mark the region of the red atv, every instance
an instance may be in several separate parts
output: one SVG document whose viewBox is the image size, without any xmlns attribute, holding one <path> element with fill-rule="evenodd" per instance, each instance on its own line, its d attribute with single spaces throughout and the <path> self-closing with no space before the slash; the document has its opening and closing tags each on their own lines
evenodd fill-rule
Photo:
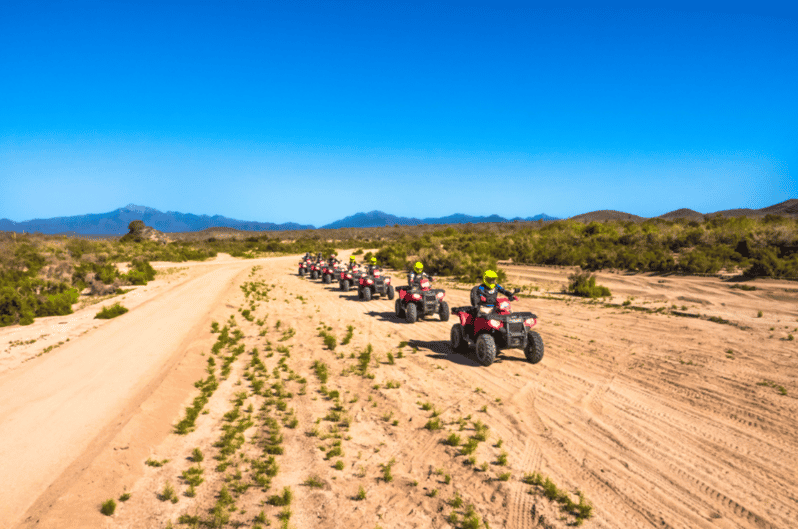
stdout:
<svg viewBox="0 0 798 529">
<path fill-rule="evenodd" d="M 324 263 L 321 267 L 320 275 L 324 284 L 328 284 L 331 283 L 333 277 L 338 275 L 338 263 L 331 265 Z"/>
<path fill-rule="evenodd" d="M 394 298 L 395 294 L 395 290 L 391 282 L 391 277 L 383 276 L 381 270 L 375 269 L 371 275 L 364 274 L 360 277 L 359 282 L 358 296 L 361 301 L 370 301 L 375 295 L 386 295 L 389 300 Z"/>
<path fill-rule="evenodd" d="M 425 278 L 411 285 L 398 287 L 398 298 L 395 303 L 395 313 L 398 318 L 404 317 L 408 323 L 414 323 L 419 318 L 438 313 L 441 321 L 449 321 L 449 307 L 447 302 L 443 301 L 445 294 L 443 289 L 430 289 L 432 278 Z"/>
<path fill-rule="evenodd" d="M 477 360 L 485 366 L 491 365 L 496 358 L 497 350 L 509 348 L 522 348 L 527 360 L 533 364 L 540 362 L 544 352 L 543 341 L 539 334 L 531 329 L 537 322 L 537 316 L 529 312 L 512 313 L 510 303 L 507 298 L 498 298 L 495 307 L 454 307 L 451 313 L 459 317 L 460 323 L 454 325 L 451 330 L 450 341 L 453 352 L 466 353 L 471 346 L 475 346 Z M 472 289 L 472 306 L 475 299 L 480 296 Z"/>
<path fill-rule="evenodd" d="M 361 278 L 363 274 L 358 270 L 342 269 L 339 274 L 339 287 L 341 291 L 348 292 L 351 286 L 358 285 Z"/>
<path fill-rule="evenodd" d="M 302 277 L 306 274 L 308 274 L 310 269 L 311 262 L 308 258 L 307 260 L 302 260 L 299 262 L 298 273 L 299 276 Z"/>
<path fill-rule="evenodd" d="M 315 280 L 319 278 L 321 273 L 321 267 L 325 264 L 322 262 L 311 262 L 309 268 L 309 272 L 310 278 Z"/>
</svg>

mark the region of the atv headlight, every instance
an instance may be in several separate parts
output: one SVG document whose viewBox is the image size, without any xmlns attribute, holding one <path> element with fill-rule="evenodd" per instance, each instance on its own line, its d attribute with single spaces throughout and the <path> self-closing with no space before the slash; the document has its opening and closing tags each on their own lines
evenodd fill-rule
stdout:
<svg viewBox="0 0 798 529">
<path fill-rule="evenodd" d="M 440 300 L 445 296 L 445 293 L 443 292 L 438 292 L 436 295 L 437 299 Z"/>
<path fill-rule="evenodd" d="M 489 326 L 495 329 L 498 329 L 502 327 L 502 322 L 498 320 L 496 320 L 490 319 L 492 320 L 488 320 L 488 322 Z"/>
<path fill-rule="evenodd" d="M 352 274 L 346 274 L 346 276 L 348 279 L 352 279 Z"/>
<path fill-rule="evenodd" d="M 416 300 L 419 300 L 423 297 L 419 294 L 412 294 L 412 298 Z"/>
<path fill-rule="evenodd" d="M 533 327 L 536 323 L 536 319 L 534 318 L 529 318 L 524 321 L 525 326 L 529 327 Z"/>
<path fill-rule="evenodd" d="M 509 310 L 510 306 L 509 302 L 508 301 L 504 301 L 499 304 L 499 309 L 505 311 L 505 310 Z"/>
<path fill-rule="evenodd" d="M 421 281 L 420 285 L 422 289 L 426 289 L 430 287 L 430 282 L 426 280 L 422 281 Z"/>
<path fill-rule="evenodd" d="M 386 285 L 390 285 L 391 279 L 386 277 L 385 279 L 385 283 Z"/>
<path fill-rule="evenodd" d="M 367 279 L 366 282 L 366 284 L 370 285 L 373 284 L 373 280 L 369 279 Z"/>
</svg>

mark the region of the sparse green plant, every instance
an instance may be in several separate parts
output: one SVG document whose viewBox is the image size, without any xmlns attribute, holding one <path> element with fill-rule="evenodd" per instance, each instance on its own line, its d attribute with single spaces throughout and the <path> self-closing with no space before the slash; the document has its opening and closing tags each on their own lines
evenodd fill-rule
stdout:
<svg viewBox="0 0 798 529">
<path fill-rule="evenodd" d="M 115 499 L 111 498 L 102 503 L 100 511 L 106 516 L 110 516 L 114 514 L 117 505 Z"/>
<path fill-rule="evenodd" d="M 343 470 L 345 465 L 344 464 L 343 460 L 339 459 L 340 460 L 337 460 L 334 466 L 335 469 L 340 471 Z"/>
<path fill-rule="evenodd" d="M 120 502 L 124 502 L 128 501 L 131 497 L 131 493 L 127 492 L 124 492 L 121 496 L 120 494 L 119 500 Z"/>
<path fill-rule="evenodd" d="M 293 498 L 293 494 L 290 487 L 284 487 L 281 495 L 273 495 L 268 498 L 267 503 L 274 506 L 286 506 L 290 505 Z"/>
<path fill-rule="evenodd" d="M 597 285 L 595 276 L 586 271 L 576 272 L 568 276 L 569 282 L 567 291 L 575 295 L 585 297 L 594 298 L 611 296 L 609 289 L 605 287 Z"/>
<path fill-rule="evenodd" d="M 478 446 L 478 442 L 475 438 L 470 438 L 462 447 L 460 453 L 463 455 L 469 455 L 473 454 Z"/>
<path fill-rule="evenodd" d="M 360 486 L 356 495 L 354 499 L 360 501 L 366 499 L 366 493 L 365 489 L 361 486 Z"/>
<path fill-rule="evenodd" d="M 391 460 L 387 463 L 380 465 L 382 469 L 383 473 L 383 479 L 385 482 L 389 482 L 393 481 L 392 467 L 395 463 L 395 459 L 391 457 Z"/>
<path fill-rule="evenodd" d="M 110 306 L 105 307 L 101 310 L 95 315 L 94 319 L 111 319 L 119 316 L 129 311 L 130 310 L 121 305 L 118 302 Z"/>
<path fill-rule="evenodd" d="M 459 493 L 456 492 L 454 497 L 449 501 L 449 505 L 452 507 L 456 509 L 460 508 L 463 504 L 463 500 Z"/>
<path fill-rule="evenodd" d="M 341 342 L 341 345 L 346 345 L 350 343 L 354 333 L 354 328 L 352 325 L 348 325 L 347 328 L 347 332 L 344 338 Z"/>
<path fill-rule="evenodd" d="M 506 466 L 507 464 L 507 456 L 508 454 L 504 451 L 502 451 L 497 458 L 497 464 L 501 466 Z"/>
<path fill-rule="evenodd" d="M 437 496 L 438 492 L 438 490 L 436 489 L 431 489 L 427 494 L 428 496 L 433 498 Z"/>
<path fill-rule="evenodd" d="M 179 499 L 171 483 L 167 481 L 158 497 L 162 501 L 170 501 L 173 503 L 178 503 Z"/>
<path fill-rule="evenodd" d="M 459 446 L 461 441 L 461 437 L 457 434 L 455 433 L 451 433 L 447 438 L 445 442 L 449 445 L 455 447 Z"/>
<path fill-rule="evenodd" d="M 154 460 L 150 458 L 148 458 L 145 462 L 146 465 L 153 467 L 161 467 L 170 461 L 169 459 L 158 460 Z"/>
<path fill-rule="evenodd" d="M 474 506 L 469 504 L 464 515 L 464 519 L 460 529 L 480 529 L 481 521 L 475 510 Z"/>
<path fill-rule="evenodd" d="M 451 481 L 451 475 L 447 473 L 448 474 L 444 474 L 444 483 L 448 485 Z"/>
<path fill-rule="evenodd" d="M 191 459 L 192 457 L 192 461 L 198 463 L 203 461 L 204 457 L 204 456 L 200 448 L 197 447 L 193 449 Z"/>
<path fill-rule="evenodd" d="M 511 472 L 506 472 L 498 475 L 498 479 L 501 481 L 508 481 L 511 477 Z"/>
<path fill-rule="evenodd" d="M 424 428 L 425 428 L 431 431 L 442 429 L 442 424 L 439 418 L 432 418 L 434 419 L 430 419 L 425 425 Z"/>
<path fill-rule="evenodd" d="M 763 317 L 763 313 L 760 309 L 757 313 L 757 318 L 759 318 Z"/>
</svg>

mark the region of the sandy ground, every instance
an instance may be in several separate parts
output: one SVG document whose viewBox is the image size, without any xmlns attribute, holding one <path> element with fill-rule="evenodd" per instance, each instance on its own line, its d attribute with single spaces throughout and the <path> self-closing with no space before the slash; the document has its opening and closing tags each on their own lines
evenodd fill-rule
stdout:
<svg viewBox="0 0 798 529">
<path fill-rule="evenodd" d="M 600 273 L 597 281 L 612 290 L 614 297 L 595 304 L 560 294 L 569 269 L 506 266 L 510 284 L 539 288 L 513 305 L 516 310 L 536 312 L 546 351 L 541 364 L 527 364 L 521 351 L 510 350 L 489 368 L 478 366 L 472 355 L 451 354 L 448 342 L 451 325 L 435 318 L 410 325 L 394 317 L 392 300 L 358 301 L 356 294 L 295 276 L 295 257 L 240 261 L 224 256 L 210 263 L 157 264 L 167 275 L 125 296 L 130 312 L 111 321 L 92 320 L 101 305 L 92 305 L 70 316 L 37 320 L 32 326 L 0 329 L 0 527 L 178 527 L 181 514 L 209 520 L 223 485 L 232 490 L 236 505 L 227 507 L 230 527 L 279 526 L 281 509 L 265 501 L 289 486 L 293 492 L 290 528 L 460 527 L 446 520 L 454 512 L 461 521 L 467 504 L 493 528 L 569 527 L 576 519 L 522 480 L 525 473 L 540 472 L 576 500 L 579 490 L 594 508 L 585 528 L 798 528 L 798 382 L 798 346 L 789 336 L 798 336 L 798 282 L 754 280 L 755 292 L 730 288 L 734 284 L 710 278 Z M 233 314 L 246 352 L 238 355 L 189 435 L 175 435 L 171 429 L 199 393 L 193 384 L 204 377 L 216 335 L 210 332 L 211 321 L 225 322 Z M 263 459 L 268 417 L 280 423 L 284 454 L 274 456 L 279 468 L 267 491 L 255 483 L 253 465 Z M 238 394 L 241 414 L 251 419 L 233 456 L 220 460 L 220 440 Z M 464 440 L 475 434 L 474 421 L 489 425 L 489 438 L 475 449 L 476 465 L 442 441 L 454 432 Z M 250 307 L 240 284 L 260 281 L 253 323 L 244 319 L 237 309 Z M 205 479 L 192 498 L 180 474 L 199 464 Z M 108 518 L 99 512 L 100 503 L 127 492 L 132 496 Z M 374 349 L 366 378 L 352 370 L 369 343 Z M 446 285 L 450 305 L 467 305 L 467 290 Z M 326 396 L 312 366 L 316 360 L 329 366 Z M 319 329 L 337 337 L 334 352 L 325 347 Z M 175 488 L 177 501 L 160 501 L 167 482 Z M 423 427 L 436 412 L 444 428 L 432 431 Z M 266 373 L 254 370 L 253 347 L 258 349 Z M 200 448 L 206 459 L 198 464 L 190 460 L 193 448 Z M 250 380 L 264 379 L 268 391 L 256 392 Z M 345 422 L 328 420 L 337 403 Z M 350 324 L 355 329 L 350 344 L 340 344 Z M 161 467 L 146 466 L 146 459 L 169 460 Z M 338 442 L 341 455 L 324 456 Z M 225 354 L 216 355 L 216 377 Z M 393 460 L 390 482 L 383 470 Z M 303 484 L 314 475 L 320 487 Z"/>
</svg>

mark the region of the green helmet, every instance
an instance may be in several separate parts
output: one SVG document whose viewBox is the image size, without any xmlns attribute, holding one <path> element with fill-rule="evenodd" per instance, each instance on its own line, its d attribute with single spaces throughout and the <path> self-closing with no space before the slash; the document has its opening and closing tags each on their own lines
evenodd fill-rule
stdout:
<svg viewBox="0 0 798 529">
<path fill-rule="evenodd" d="M 420 262 L 416 262 L 413 268 L 416 273 L 421 273 L 423 270 L 423 264 Z"/>
<path fill-rule="evenodd" d="M 483 283 L 489 288 L 494 288 L 498 280 L 498 277 L 495 271 L 487 270 L 483 276 Z"/>
<path fill-rule="evenodd" d="M 370 260 L 371 264 L 376 265 L 377 263 L 377 259 L 376 257 L 372 257 Z"/>
</svg>

